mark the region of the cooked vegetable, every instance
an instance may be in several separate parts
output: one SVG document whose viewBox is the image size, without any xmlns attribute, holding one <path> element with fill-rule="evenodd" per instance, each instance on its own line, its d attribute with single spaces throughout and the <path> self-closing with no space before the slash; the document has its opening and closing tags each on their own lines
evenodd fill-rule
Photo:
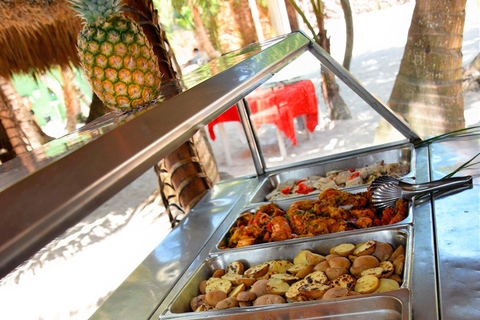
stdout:
<svg viewBox="0 0 480 320">
<path fill-rule="evenodd" d="M 271 294 L 267 294 L 257 298 L 253 303 L 254 306 L 265 305 L 275 304 L 279 304 L 286 303 L 286 300 L 282 297 L 278 295 Z"/>
<path fill-rule="evenodd" d="M 202 294 L 202 295 L 197 296 L 193 298 L 190 302 L 190 307 L 192 311 L 193 311 L 197 310 L 200 305 L 207 303 L 205 300 L 205 295 Z"/>
<path fill-rule="evenodd" d="M 253 278 L 247 278 L 241 277 L 243 278 L 238 278 L 235 280 L 235 284 L 238 285 L 244 284 L 247 287 L 249 287 L 253 285 L 257 280 Z"/>
<path fill-rule="evenodd" d="M 259 278 L 263 276 L 268 272 L 269 268 L 269 264 L 267 263 L 263 263 L 250 268 L 245 271 L 244 274 L 246 277 L 255 278 Z"/>
<path fill-rule="evenodd" d="M 245 291 L 240 293 L 237 295 L 237 300 L 243 302 L 249 302 L 254 301 L 257 297 L 257 295 L 253 292 L 249 291 Z"/>
<path fill-rule="evenodd" d="M 393 262 L 398 256 L 403 255 L 405 254 L 405 250 L 403 246 L 401 245 L 396 248 L 396 249 L 392 254 L 389 259 L 390 262 Z"/>
<path fill-rule="evenodd" d="M 239 293 L 244 292 L 246 288 L 247 287 L 243 284 L 242 284 L 233 288 L 231 292 L 228 295 L 228 297 L 237 297 Z"/>
<path fill-rule="evenodd" d="M 215 306 L 215 308 L 220 310 L 225 309 L 236 307 L 240 304 L 239 303 L 238 300 L 234 297 L 229 297 L 227 298 L 222 300 L 218 302 Z"/>
<path fill-rule="evenodd" d="M 328 289 L 323 296 L 322 299 L 331 299 L 336 298 L 343 297 L 348 295 L 349 291 L 347 288 L 339 287 L 334 287 L 329 289 Z"/>
<path fill-rule="evenodd" d="M 379 267 L 370 268 L 365 270 L 364 269 L 361 273 L 361 276 L 370 275 L 372 275 L 378 278 L 382 277 L 384 270 L 381 266 L 381 263 Z"/>
<path fill-rule="evenodd" d="M 354 260 L 354 261 L 351 268 L 350 269 L 351 274 L 357 277 L 361 277 L 361 272 L 367 269 L 373 268 L 379 266 L 379 262 L 377 258 L 373 256 L 369 255 L 363 255 L 365 256 L 361 256 Z"/>
<path fill-rule="evenodd" d="M 206 288 L 205 290 L 207 294 L 211 291 L 215 291 L 219 290 L 225 292 L 223 293 L 227 294 L 231 291 L 233 284 L 229 281 L 211 277 L 207 282 Z"/>
<path fill-rule="evenodd" d="M 300 250 L 302 251 L 298 252 L 293 261 L 294 265 L 300 265 L 298 264 L 306 265 L 310 264 L 307 259 L 306 256 L 307 253 L 312 253 L 310 252 L 312 251 L 304 249 L 306 250 Z"/>
<path fill-rule="evenodd" d="M 355 286 L 355 291 L 364 294 L 371 293 L 373 292 L 379 287 L 380 283 L 379 279 L 376 277 L 371 275 L 367 275 L 359 278 Z"/>
<path fill-rule="evenodd" d="M 380 278 L 380 283 L 379 287 L 373 292 L 381 292 L 390 291 L 394 290 L 399 289 L 399 284 L 397 281 L 390 279 L 386 279 L 382 278 L 381 280 Z"/>
<path fill-rule="evenodd" d="M 326 260 L 325 256 L 308 251 L 308 252 L 305 253 L 305 257 L 308 264 L 316 265 L 321 262 L 325 260 Z"/>
<path fill-rule="evenodd" d="M 216 278 L 220 278 L 226 274 L 224 273 L 226 273 L 224 269 L 218 269 L 213 273 L 212 277 Z"/>
<path fill-rule="evenodd" d="M 324 261 L 323 261 L 316 265 L 314 268 L 315 271 L 321 271 L 325 272 L 330 266 L 328 261 L 326 260 Z"/>
<path fill-rule="evenodd" d="M 379 266 L 379 267 L 383 269 L 382 271 L 381 278 L 386 278 L 390 277 L 393 273 L 395 269 L 394 265 L 389 261 L 382 261 Z"/>
<path fill-rule="evenodd" d="M 249 301 L 239 301 L 239 307 L 249 307 L 253 305 L 253 302 Z"/>
<path fill-rule="evenodd" d="M 268 281 L 266 288 L 269 293 L 272 294 L 283 295 L 287 292 L 290 287 L 290 285 L 280 279 L 276 278 L 270 278 Z"/>
<path fill-rule="evenodd" d="M 243 275 L 238 274 L 234 273 L 227 273 L 221 277 L 222 280 L 226 280 L 232 282 L 232 285 L 236 285 L 236 280 L 239 279 L 243 278 Z"/>
<path fill-rule="evenodd" d="M 399 275 L 401 275 L 403 272 L 405 257 L 404 255 L 399 255 L 393 262 L 394 267 L 395 269 L 394 274 Z"/>
<path fill-rule="evenodd" d="M 303 279 L 299 281 L 298 281 L 291 285 L 289 289 L 285 294 L 286 298 L 291 300 L 294 301 L 298 301 L 297 299 L 301 294 L 298 290 L 300 286 L 304 285 L 307 282 Z"/>
<path fill-rule="evenodd" d="M 206 292 L 207 280 L 203 280 L 199 285 L 199 287 L 198 287 L 200 292 L 203 294 L 207 293 Z"/>
<path fill-rule="evenodd" d="M 371 254 L 376 257 L 382 262 L 382 261 L 386 261 L 389 259 L 393 252 L 393 248 L 391 244 L 382 242 L 377 242 L 375 247 L 375 251 Z"/>
<path fill-rule="evenodd" d="M 227 266 L 226 271 L 227 273 L 231 273 L 236 274 L 243 275 L 244 271 L 244 266 L 242 262 L 238 261 L 234 261 Z"/>
<path fill-rule="evenodd" d="M 350 243 L 345 243 L 337 246 L 332 249 L 334 253 L 344 257 L 346 257 L 353 253 L 354 250 L 356 246 Z"/>
<path fill-rule="evenodd" d="M 342 257 L 335 257 L 337 258 L 330 259 L 328 262 L 331 268 L 332 267 L 343 267 L 349 269 L 351 266 L 352 265 L 350 260 L 348 258 Z"/>
<path fill-rule="evenodd" d="M 307 280 L 303 285 L 298 288 L 298 291 L 303 295 L 310 299 L 321 299 L 327 290 L 331 289 L 331 286 L 316 282 L 314 283 L 309 283 Z"/>
<path fill-rule="evenodd" d="M 253 284 L 250 290 L 250 291 L 254 293 L 259 297 L 263 295 L 269 294 L 267 287 L 268 280 L 264 279 L 260 280 L 259 280 Z"/>
<path fill-rule="evenodd" d="M 334 266 L 336 267 L 331 267 L 326 269 L 325 273 L 327 276 L 329 280 L 333 280 L 341 276 L 341 275 L 348 274 L 348 272 L 349 272 L 347 268 L 340 266 Z"/>
<path fill-rule="evenodd" d="M 300 279 L 290 274 L 284 273 L 280 273 L 278 274 L 272 274 L 270 278 L 271 279 L 279 279 L 289 284 L 290 285 L 298 281 Z"/>
<path fill-rule="evenodd" d="M 273 274 L 277 274 L 286 273 L 288 269 L 294 265 L 292 262 L 285 260 L 274 260 L 276 261 L 269 262 L 270 267 L 269 268 L 269 272 Z"/>
<path fill-rule="evenodd" d="M 288 272 L 289 273 L 294 275 L 298 278 L 303 278 L 307 275 L 313 271 L 314 266 L 309 264 L 296 264 L 287 270 Z"/>
<path fill-rule="evenodd" d="M 330 282 L 333 287 L 340 287 L 345 288 L 349 290 L 353 290 L 356 284 L 356 278 L 349 274 L 344 274 Z"/>
<path fill-rule="evenodd" d="M 205 301 L 211 306 L 216 306 L 217 303 L 222 300 L 227 298 L 227 294 L 223 291 L 219 290 L 214 290 L 207 292 L 205 296 Z"/>
<path fill-rule="evenodd" d="M 363 244 L 357 248 L 353 251 L 353 255 L 359 256 L 366 255 L 370 255 L 375 251 L 376 243 L 375 241 L 367 241 L 367 242 Z"/>
</svg>

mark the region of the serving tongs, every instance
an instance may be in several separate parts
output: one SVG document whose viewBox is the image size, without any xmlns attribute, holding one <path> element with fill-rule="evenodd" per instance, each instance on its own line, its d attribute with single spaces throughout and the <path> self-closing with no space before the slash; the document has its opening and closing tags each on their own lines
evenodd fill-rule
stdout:
<svg viewBox="0 0 480 320">
<path fill-rule="evenodd" d="M 379 209 L 384 209 L 388 207 L 395 207 L 396 201 L 400 198 L 407 200 L 410 200 L 414 197 L 425 193 L 437 191 L 437 194 L 442 193 L 463 190 L 472 187 L 473 181 L 472 176 L 458 177 L 438 180 L 425 183 L 415 184 L 408 183 L 389 176 L 381 176 L 373 181 L 370 188 L 370 192 L 372 197 L 372 201 L 375 207 Z"/>
</svg>

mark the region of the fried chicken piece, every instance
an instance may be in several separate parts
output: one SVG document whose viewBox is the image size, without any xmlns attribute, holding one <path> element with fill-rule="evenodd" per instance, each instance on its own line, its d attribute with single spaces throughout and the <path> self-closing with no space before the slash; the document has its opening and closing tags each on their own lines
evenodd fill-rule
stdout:
<svg viewBox="0 0 480 320">
<path fill-rule="evenodd" d="M 372 218 L 368 217 L 360 217 L 355 223 L 355 225 L 359 228 L 368 228 L 372 226 L 373 225 L 373 221 Z"/>
<path fill-rule="evenodd" d="M 292 230 L 290 226 L 288 221 L 282 216 L 277 216 L 272 219 L 269 225 L 270 225 L 270 231 L 271 229 L 270 237 L 270 241 L 280 241 L 289 239 L 293 238 Z"/>
</svg>

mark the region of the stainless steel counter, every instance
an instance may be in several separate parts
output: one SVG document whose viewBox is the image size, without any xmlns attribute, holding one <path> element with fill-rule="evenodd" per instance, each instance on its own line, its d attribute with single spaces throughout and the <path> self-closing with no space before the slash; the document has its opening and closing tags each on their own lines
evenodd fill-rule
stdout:
<svg viewBox="0 0 480 320">
<path fill-rule="evenodd" d="M 440 306 L 440 314 L 442 319 L 468 320 L 475 319 L 480 319 L 480 170 L 477 164 L 476 169 L 462 170 L 460 175 L 474 175 L 474 188 L 443 198 L 436 199 L 433 206 L 434 216 L 438 278 Z M 480 135 L 473 135 L 432 144 L 430 148 L 431 157 L 432 179 L 437 180 L 456 169 L 480 152 Z"/>
<path fill-rule="evenodd" d="M 210 237 L 215 232 L 227 215 L 242 198 L 244 192 L 255 179 L 245 179 L 243 180 L 234 180 L 217 184 L 209 192 L 189 213 L 187 217 L 179 224 L 171 232 L 106 301 L 94 314 L 90 319 L 147 319 L 157 309 L 158 305 L 165 297 L 187 268 L 198 255 Z M 245 204 L 238 203 L 239 207 Z"/>
</svg>

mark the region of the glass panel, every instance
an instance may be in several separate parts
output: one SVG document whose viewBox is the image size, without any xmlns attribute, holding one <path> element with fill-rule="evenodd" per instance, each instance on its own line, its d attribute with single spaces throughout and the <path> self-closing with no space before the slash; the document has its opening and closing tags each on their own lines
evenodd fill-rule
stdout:
<svg viewBox="0 0 480 320">
<path fill-rule="evenodd" d="M 338 95 L 332 98 L 334 107 L 329 111 L 323 98 L 322 87 L 321 64 L 310 52 L 306 52 L 277 73 L 265 83 L 246 97 L 250 108 L 251 118 L 257 133 L 267 167 L 273 167 L 364 148 L 406 139 L 400 133 L 383 120 L 379 114 L 339 79 L 335 78 L 338 88 Z M 339 101 L 344 101 L 345 110 L 337 106 Z M 336 120 L 335 115 L 339 116 L 341 120 Z M 382 123 L 382 130 L 380 133 L 380 123 Z M 383 130 L 384 125 L 388 130 Z"/>
</svg>

